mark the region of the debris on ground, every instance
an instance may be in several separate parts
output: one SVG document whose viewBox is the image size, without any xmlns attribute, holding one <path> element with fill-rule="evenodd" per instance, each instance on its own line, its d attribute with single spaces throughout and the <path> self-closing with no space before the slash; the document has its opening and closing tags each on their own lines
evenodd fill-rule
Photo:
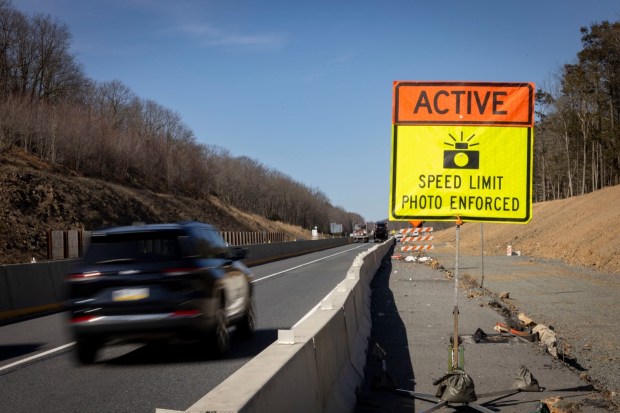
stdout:
<svg viewBox="0 0 620 413">
<path fill-rule="evenodd" d="M 498 323 L 494 326 L 494 330 L 501 333 L 507 333 L 527 340 L 531 342 L 539 341 L 546 351 L 555 358 L 559 358 L 560 353 L 558 349 L 558 341 L 557 336 L 553 329 L 545 325 L 536 323 L 524 314 L 520 312 L 516 319 L 513 317 L 507 317 L 505 323 Z"/>
<path fill-rule="evenodd" d="M 372 350 L 372 354 L 376 360 L 380 362 L 382 367 L 378 374 L 373 375 L 372 380 L 372 388 L 380 390 L 392 390 L 398 388 L 395 380 L 387 371 L 387 354 L 385 350 L 376 342 Z"/>
<path fill-rule="evenodd" d="M 530 342 L 538 341 L 538 335 L 529 329 L 515 328 L 505 323 L 498 323 L 494 326 L 494 330 L 502 333 L 506 333 L 512 336 L 518 337 Z"/>
<path fill-rule="evenodd" d="M 538 324 L 532 328 L 532 332 L 538 334 L 539 339 L 541 343 L 545 348 L 547 352 L 553 356 L 553 357 L 558 358 L 557 336 L 554 331 L 550 328 L 542 324 Z"/>
<path fill-rule="evenodd" d="M 541 401 L 548 407 L 550 413 L 578 413 L 582 411 L 577 404 L 564 400 L 560 397 L 550 397 Z"/>
<path fill-rule="evenodd" d="M 415 262 L 424 263 L 428 263 L 432 265 L 436 263 L 436 260 L 435 260 L 431 257 L 426 256 L 418 254 L 419 255 L 412 255 L 404 256 L 401 254 L 395 254 L 390 257 L 394 260 L 403 260 L 407 262 L 412 262 L 417 263 Z"/>
<path fill-rule="evenodd" d="M 530 318 L 523 313 L 519 313 L 518 315 L 518 319 L 526 326 L 533 326 L 537 324 Z"/>
</svg>

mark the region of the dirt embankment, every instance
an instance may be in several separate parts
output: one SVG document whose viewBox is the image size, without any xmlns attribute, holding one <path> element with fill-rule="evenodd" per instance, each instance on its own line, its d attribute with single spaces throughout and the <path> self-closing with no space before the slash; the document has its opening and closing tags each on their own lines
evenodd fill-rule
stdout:
<svg viewBox="0 0 620 413">
<path fill-rule="evenodd" d="M 212 223 L 222 231 L 252 231 L 285 232 L 291 240 L 309 238 L 310 234 L 300 228 L 268 220 L 242 212 L 221 203 L 217 198 L 211 197 L 198 200 L 121 186 L 100 180 L 82 177 L 73 172 L 57 168 L 18 148 L 12 148 L 8 151 L 0 153 L 0 264 L 30 262 L 33 257 L 39 261 L 47 258 L 47 231 L 52 230 L 85 229 L 90 230 L 108 226 L 127 225 L 137 222 L 154 223 L 194 220 Z"/>
<path fill-rule="evenodd" d="M 46 259 L 47 243 L 46 235 L 49 230 L 92 229 L 108 226 L 130 224 L 135 221 L 148 223 L 193 220 L 209 222 L 226 231 L 257 231 L 286 232 L 292 240 L 308 238 L 309 234 L 300 228 L 268 220 L 242 212 L 223 204 L 213 197 L 198 200 L 116 185 L 105 181 L 82 177 L 73 172 L 57 168 L 18 148 L 0 153 L 0 264 L 29 262 L 33 257 L 38 260 Z M 487 255 L 505 255 L 507 244 L 524 255 L 563 260 L 567 263 L 595 268 L 604 272 L 620 274 L 620 185 L 573 198 L 534 204 L 532 221 L 527 225 L 484 224 L 484 248 Z M 480 223 L 467 223 L 460 228 L 460 248 L 466 253 L 480 254 Z M 455 232 L 453 228 L 435 233 L 436 242 L 454 243 Z"/>
<path fill-rule="evenodd" d="M 616 185 L 592 193 L 561 200 L 533 204 L 533 217 L 530 223 L 524 225 L 496 224 L 485 223 L 483 227 L 485 255 L 505 255 L 507 246 L 511 245 L 513 251 L 520 251 L 522 255 L 561 260 L 570 264 L 593 268 L 605 273 L 620 274 L 620 185 Z M 465 253 L 480 254 L 481 236 L 481 223 L 467 223 L 461 226 L 459 248 Z M 451 244 L 455 243 L 455 228 L 436 232 L 435 243 L 447 242 Z"/>
</svg>

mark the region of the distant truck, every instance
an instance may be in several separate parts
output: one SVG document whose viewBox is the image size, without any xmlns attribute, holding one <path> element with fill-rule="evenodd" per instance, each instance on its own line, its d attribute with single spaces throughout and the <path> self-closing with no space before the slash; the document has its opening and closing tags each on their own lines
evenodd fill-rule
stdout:
<svg viewBox="0 0 620 413">
<path fill-rule="evenodd" d="M 374 241 L 377 242 L 383 242 L 387 240 L 388 238 L 387 222 L 376 222 L 374 228 Z"/>
<path fill-rule="evenodd" d="M 370 234 L 367 228 L 367 224 L 364 222 L 360 223 L 355 223 L 353 226 L 353 230 L 351 235 L 355 243 L 359 242 L 363 242 L 365 243 L 369 242 L 370 238 Z"/>
</svg>

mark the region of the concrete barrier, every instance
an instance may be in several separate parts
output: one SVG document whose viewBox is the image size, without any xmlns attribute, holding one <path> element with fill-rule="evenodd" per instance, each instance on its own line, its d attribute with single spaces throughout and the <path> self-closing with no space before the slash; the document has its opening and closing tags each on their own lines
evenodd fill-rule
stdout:
<svg viewBox="0 0 620 413">
<path fill-rule="evenodd" d="M 6 274 L 6 270 L 4 266 L 0 266 L 0 313 L 6 312 L 11 310 L 14 308 L 12 296 L 11 291 Z"/>
<path fill-rule="evenodd" d="M 245 261 L 247 265 L 257 265 L 272 261 L 309 253 L 344 245 L 351 243 L 351 239 L 342 237 L 329 239 L 286 242 L 250 245 L 245 246 L 249 251 L 249 256 Z"/>
<path fill-rule="evenodd" d="M 21 316 L 53 311 L 61 309 L 65 294 L 64 285 L 64 276 L 73 264 L 74 260 L 64 260 L 47 262 L 27 264 L 4 265 L 0 266 L 0 321 L 14 319 Z"/>
<path fill-rule="evenodd" d="M 0 265 L 0 322 L 13 320 L 22 316 L 39 314 L 62 309 L 65 295 L 64 278 L 77 260 L 56 260 L 36 263 L 5 265 Z M 249 255 L 245 261 L 248 266 L 256 265 L 271 261 L 304 254 L 344 245 L 351 242 L 349 238 L 333 238 L 333 239 L 248 245 Z"/>
<path fill-rule="evenodd" d="M 309 315 L 292 330 L 279 330 L 277 341 L 271 345 L 185 411 L 192 413 L 214 411 L 253 413 L 267 412 L 278 413 L 298 412 L 302 413 L 331 412 L 338 413 L 354 411 L 356 400 L 356 392 L 362 384 L 370 331 L 370 282 L 379 268 L 382 260 L 393 244 L 392 239 L 357 256 L 342 282 L 320 303 L 318 310 Z M 174 412 L 172 410 L 156 409 L 158 413 Z"/>
</svg>

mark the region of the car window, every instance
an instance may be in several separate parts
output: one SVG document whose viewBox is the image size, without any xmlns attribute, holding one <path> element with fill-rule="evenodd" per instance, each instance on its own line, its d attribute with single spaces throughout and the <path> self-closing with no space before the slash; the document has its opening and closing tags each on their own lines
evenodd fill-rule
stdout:
<svg viewBox="0 0 620 413">
<path fill-rule="evenodd" d="M 152 262 L 176 260 L 181 258 L 181 251 L 178 240 L 179 233 L 153 232 L 134 233 L 107 235 L 94 235 L 84 258 L 86 263 L 95 264 L 107 264 L 127 262 Z"/>
<path fill-rule="evenodd" d="M 213 230 L 207 230 L 207 231 L 212 242 L 216 248 L 221 249 L 226 249 L 226 244 L 224 240 L 217 231 Z"/>
<path fill-rule="evenodd" d="M 222 240 L 213 236 L 214 231 L 202 228 L 193 231 L 197 251 L 200 256 L 204 258 L 223 258 L 226 256 L 225 251 L 225 245 Z"/>
<path fill-rule="evenodd" d="M 225 243 L 221 236 L 214 230 L 206 229 L 204 231 L 206 236 L 209 240 L 212 250 L 213 256 L 220 258 L 225 258 L 226 256 L 227 248 Z"/>
</svg>

